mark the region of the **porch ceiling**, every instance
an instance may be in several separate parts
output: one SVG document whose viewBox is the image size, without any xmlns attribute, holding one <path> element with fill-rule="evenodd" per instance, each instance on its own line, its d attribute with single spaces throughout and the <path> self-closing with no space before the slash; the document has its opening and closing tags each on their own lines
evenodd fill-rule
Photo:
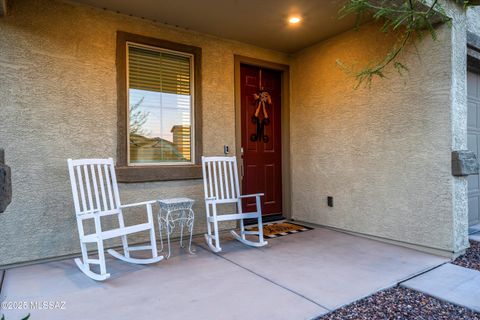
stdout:
<svg viewBox="0 0 480 320">
<path fill-rule="evenodd" d="M 346 0 L 201 0 L 164 0 L 160 1 L 152 0 L 74 0 L 77 2 L 93 6 L 136 16 L 217 36 L 288 53 L 292 53 L 314 44 L 319 41 L 354 27 L 354 17 L 338 20 L 337 13 Z M 294 26 L 288 25 L 287 18 L 292 15 L 302 16 L 302 22 Z"/>
</svg>

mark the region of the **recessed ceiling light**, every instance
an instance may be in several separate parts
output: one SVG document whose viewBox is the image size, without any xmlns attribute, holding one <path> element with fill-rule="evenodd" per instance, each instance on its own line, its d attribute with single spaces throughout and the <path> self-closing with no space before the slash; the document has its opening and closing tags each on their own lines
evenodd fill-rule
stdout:
<svg viewBox="0 0 480 320">
<path fill-rule="evenodd" d="M 298 24 L 301 20 L 301 18 L 297 16 L 293 16 L 289 18 L 288 21 L 291 24 Z"/>
</svg>

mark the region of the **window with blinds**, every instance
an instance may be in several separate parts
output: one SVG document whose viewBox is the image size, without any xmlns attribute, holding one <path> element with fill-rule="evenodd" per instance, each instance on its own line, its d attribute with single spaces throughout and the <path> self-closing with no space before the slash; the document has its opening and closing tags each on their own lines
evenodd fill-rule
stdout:
<svg viewBox="0 0 480 320">
<path fill-rule="evenodd" d="M 167 164 L 192 163 L 194 149 L 192 136 L 193 132 L 193 76 L 192 71 L 193 57 L 189 54 L 131 43 L 127 43 L 127 67 L 129 118 L 129 132 L 128 136 L 129 154 L 129 164 Z"/>
</svg>

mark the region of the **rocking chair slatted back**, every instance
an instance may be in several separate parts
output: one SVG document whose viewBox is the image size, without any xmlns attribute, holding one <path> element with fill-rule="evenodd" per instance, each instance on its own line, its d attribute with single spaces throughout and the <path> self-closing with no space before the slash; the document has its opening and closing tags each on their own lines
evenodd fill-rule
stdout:
<svg viewBox="0 0 480 320">
<path fill-rule="evenodd" d="M 238 202 L 240 195 L 238 172 L 236 157 L 202 157 L 202 162 L 204 181 L 204 191 L 206 199 L 215 199 L 219 203 Z"/>
<path fill-rule="evenodd" d="M 118 212 L 120 207 L 120 202 L 117 182 L 114 167 L 113 158 L 107 159 L 92 159 L 68 160 L 69 172 L 74 202 L 75 211 L 77 215 L 81 215 L 96 212 Z"/>
</svg>

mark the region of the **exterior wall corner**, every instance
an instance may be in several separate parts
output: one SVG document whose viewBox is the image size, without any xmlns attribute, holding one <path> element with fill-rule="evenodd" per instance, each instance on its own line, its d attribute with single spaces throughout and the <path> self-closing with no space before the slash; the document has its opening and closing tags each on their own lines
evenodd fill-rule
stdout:
<svg viewBox="0 0 480 320">
<path fill-rule="evenodd" d="M 467 58 L 467 26 L 466 11 L 452 6 L 450 10 L 453 21 L 451 31 L 451 46 L 452 50 L 451 55 L 451 110 L 452 132 L 452 151 L 467 150 L 467 76 L 466 72 Z M 469 246 L 468 239 L 468 186 L 466 177 L 452 177 L 453 197 L 453 252 L 458 252 L 464 250 Z"/>
</svg>

